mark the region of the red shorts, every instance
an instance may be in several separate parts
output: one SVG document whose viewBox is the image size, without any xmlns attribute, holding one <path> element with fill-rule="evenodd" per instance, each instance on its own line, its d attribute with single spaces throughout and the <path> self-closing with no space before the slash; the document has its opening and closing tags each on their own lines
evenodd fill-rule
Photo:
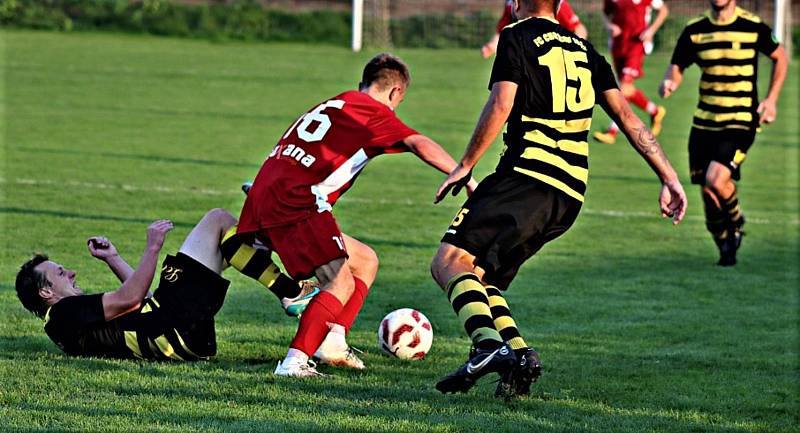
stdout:
<svg viewBox="0 0 800 433">
<path fill-rule="evenodd" d="M 314 212 L 308 218 L 286 225 L 261 229 L 256 236 L 266 246 L 278 254 L 288 274 L 296 280 L 314 277 L 316 269 L 334 260 L 348 257 L 341 232 L 331 212 L 326 211 L 320 213 Z"/>
<path fill-rule="evenodd" d="M 631 82 L 644 76 L 643 66 L 645 55 L 643 45 L 627 52 L 624 56 L 614 57 L 613 60 L 616 72 L 621 83 L 625 81 Z"/>
</svg>

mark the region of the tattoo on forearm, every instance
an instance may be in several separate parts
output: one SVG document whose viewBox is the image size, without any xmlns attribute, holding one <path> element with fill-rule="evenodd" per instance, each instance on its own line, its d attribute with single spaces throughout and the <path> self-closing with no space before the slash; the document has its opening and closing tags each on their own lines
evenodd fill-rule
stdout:
<svg viewBox="0 0 800 433">
<path fill-rule="evenodd" d="M 637 149 L 645 155 L 658 154 L 663 154 L 661 147 L 652 132 L 647 127 L 644 126 L 632 129 L 635 133 L 634 140 L 634 144 Z"/>
</svg>

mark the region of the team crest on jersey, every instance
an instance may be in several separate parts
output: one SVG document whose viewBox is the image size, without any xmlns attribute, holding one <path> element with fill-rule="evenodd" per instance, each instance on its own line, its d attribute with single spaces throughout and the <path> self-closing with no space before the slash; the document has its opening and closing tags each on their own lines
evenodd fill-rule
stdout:
<svg viewBox="0 0 800 433">
<path fill-rule="evenodd" d="M 305 150 L 294 144 L 287 144 L 285 147 L 281 146 L 276 146 L 269 156 L 271 158 L 279 154 L 282 156 L 290 157 L 298 161 L 302 166 L 309 167 L 316 161 L 316 157 L 307 153 Z"/>
</svg>

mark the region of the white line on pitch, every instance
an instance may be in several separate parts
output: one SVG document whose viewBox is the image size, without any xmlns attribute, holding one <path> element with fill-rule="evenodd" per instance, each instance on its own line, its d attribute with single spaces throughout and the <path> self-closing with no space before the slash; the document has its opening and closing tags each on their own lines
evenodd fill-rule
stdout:
<svg viewBox="0 0 800 433">
<path fill-rule="evenodd" d="M 137 192 L 178 193 L 184 194 L 188 193 L 212 196 L 226 196 L 238 194 L 238 189 L 220 190 L 209 188 L 180 188 L 161 186 L 140 186 L 121 183 L 120 184 L 89 182 L 69 180 L 63 181 L 16 178 L 9 181 L 4 178 L 0 178 L 0 183 L 11 183 L 20 185 L 39 186 L 64 186 L 80 188 L 130 191 Z M 658 218 L 658 212 L 605 210 L 585 208 L 581 211 L 583 214 L 616 218 Z M 422 203 L 409 199 L 364 198 L 356 197 L 343 197 L 339 201 L 357 203 L 386 205 L 417 206 L 428 203 Z M 800 225 L 800 219 L 788 219 L 778 222 L 769 219 L 749 217 L 747 222 L 751 224 L 777 224 Z M 704 217 L 688 216 L 687 220 L 704 221 Z"/>
</svg>

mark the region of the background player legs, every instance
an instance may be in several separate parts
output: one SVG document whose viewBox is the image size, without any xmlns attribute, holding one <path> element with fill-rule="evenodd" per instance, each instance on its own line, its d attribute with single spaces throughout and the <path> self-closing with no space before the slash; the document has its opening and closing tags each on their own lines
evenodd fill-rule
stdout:
<svg viewBox="0 0 800 433">
<path fill-rule="evenodd" d="M 666 109 L 652 102 L 640 89 L 635 86 L 634 78 L 629 75 L 623 75 L 620 84 L 620 90 L 627 101 L 649 114 L 651 118 L 651 130 L 656 137 L 660 132 L 662 128 L 663 119 L 666 114 Z M 606 131 L 597 131 L 592 135 L 596 140 L 606 144 L 614 144 L 620 128 L 612 121 Z"/>
<path fill-rule="evenodd" d="M 702 191 L 705 210 L 707 227 L 720 251 L 720 260 L 718 264 L 724 266 L 730 266 L 736 263 L 735 255 L 741 241 L 742 234 L 741 229 L 744 223 L 744 217 L 740 209 L 736 185 L 732 178 L 731 170 L 725 165 L 716 161 L 711 161 L 706 171 L 705 183 L 702 187 Z"/>
</svg>

